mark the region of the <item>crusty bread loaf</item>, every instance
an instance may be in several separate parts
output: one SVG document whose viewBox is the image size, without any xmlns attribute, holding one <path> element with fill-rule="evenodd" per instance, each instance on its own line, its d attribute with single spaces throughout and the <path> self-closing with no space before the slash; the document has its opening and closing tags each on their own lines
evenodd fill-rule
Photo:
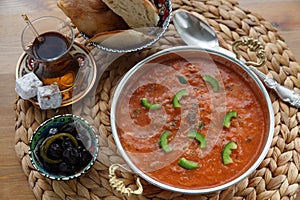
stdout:
<svg viewBox="0 0 300 200">
<path fill-rule="evenodd" d="M 133 28 L 150 27 L 157 26 L 159 20 L 158 9 L 149 1 L 151 0 L 102 0 L 110 9 L 123 18 L 126 23 L 127 23 L 129 27 Z"/>
<path fill-rule="evenodd" d="M 100 33 L 97 34 L 93 37 L 87 41 L 88 43 L 93 42 L 100 44 L 102 46 L 107 47 L 113 49 L 133 49 L 141 46 L 141 45 L 149 43 L 154 38 L 151 36 L 149 36 L 139 31 L 133 29 L 129 29 L 127 30 L 119 30 Z"/>
<path fill-rule="evenodd" d="M 121 17 L 116 14 L 110 9 L 100 0 L 58 0 L 57 3 L 58 7 L 70 18 L 72 22 L 78 29 L 86 34 L 91 37 L 96 34 L 102 32 L 107 31 L 125 29 L 129 27 L 127 25 Z"/>
</svg>

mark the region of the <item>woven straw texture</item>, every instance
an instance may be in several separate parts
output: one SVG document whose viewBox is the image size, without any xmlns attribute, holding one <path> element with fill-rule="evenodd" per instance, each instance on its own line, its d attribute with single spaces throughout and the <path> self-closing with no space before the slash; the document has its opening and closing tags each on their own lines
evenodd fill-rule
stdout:
<svg viewBox="0 0 300 200">
<path fill-rule="evenodd" d="M 123 195 L 110 187 L 108 179 L 108 169 L 111 164 L 117 163 L 124 164 L 124 161 L 118 153 L 111 134 L 110 121 L 110 106 L 114 89 L 121 77 L 137 62 L 159 49 L 183 44 L 172 23 L 162 39 L 150 49 L 128 54 L 119 55 L 103 52 L 93 47 L 89 47 L 95 58 L 99 68 L 105 66 L 109 66 L 104 73 L 100 72 L 94 89 L 89 95 L 75 105 L 53 110 L 42 111 L 29 102 L 17 97 L 15 103 L 16 119 L 15 130 L 15 150 L 33 193 L 37 199 L 104 199 L 108 200 L 121 199 L 260 199 L 294 199 L 298 190 L 300 179 L 299 173 L 300 165 L 300 141 L 299 130 L 300 114 L 298 110 L 279 100 L 275 93 L 269 91 L 275 115 L 275 132 L 271 147 L 265 159 L 253 174 L 236 185 L 216 193 L 194 196 L 166 191 L 156 187 L 142 180 L 144 191 L 142 195 L 133 195 L 129 196 Z M 30 138 L 37 126 L 50 117 L 64 113 L 73 113 L 87 119 L 98 131 L 100 144 L 100 152 L 96 163 L 88 173 L 77 179 L 69 181 L 56 181 L 48 179 L 39 174 L 33 167 L 28 156 L 28 147 Z M 268 22 L 258 15 L 239 7 L 237 0 L 172 0 L 173 10 L 184 9 L 193 12 L 210 24 L 217 32 L 221 47 L 231 50 L 232 42 L 243 36 L 248 36 L 259 40 L 264 44 L 267 58 L 267 62 L 260 70 L 272 77 L 280 83 L 294 90 L 299 93 L 300 83 L 300 67 L 288 47 L 275 28 Z M 135 182 L 136 176 L 133 172 L 118 171 L 118 177 L 122 178 L 128 187 L 136 188 Z M 255 53 L 244 50 L 241 55 L 247 60 L 255 60 Z M 76 40 L 84 44 L 84 40 L 75 28 L 77 32 Z"/>
</svg>

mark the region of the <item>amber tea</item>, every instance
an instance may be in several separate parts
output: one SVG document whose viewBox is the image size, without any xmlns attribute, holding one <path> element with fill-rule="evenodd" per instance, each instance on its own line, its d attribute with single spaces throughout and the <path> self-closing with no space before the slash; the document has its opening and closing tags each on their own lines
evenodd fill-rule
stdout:
<svg viewBox="0 0 300 200">
<path fill-rule="evenodd" d="M 68 40 L 64 36 L 59 33 L 55 32 L 48 32 L 41 35 L 40 36 L 41 39 L 36 38 L 32 45 L 32 52 L 35 58 L 42 61 L 36 66 L 34 71 L 38 77 L 42 80 L 44 84 L 50 84 L 56 82 L 61 90 L 65 90 L 73 85 L 79 66 L 77 61 L 68 53 L 66 53 L 70 45 Z"/>
<path fill-rule="evenodd" d="M 32 49 L 33 53 L 36 57 L 46 61 L 54 59 L 62 56 L 67 50 L 69 45 L 67 40 L 64 36 L 59 33 L 55 32 L 48 32 L 39 36 L 39 38 L 36 38 L 33 43 Z"/>
<path fill-rule="evenodd" d="M 42 80 L 45 85 L 51 84 L 55 82 L 57 83 L 61 91 L 64 90 L 69 89 L 73 86 L 79 67 L 78 61 L 74 58 L 70 51 L 74 42 L 74 34 L 71 26 L 63 20 L 53 16 L 45 16 L 32 21 L 31 25 L 35 28 L 36 32 L 34 35 L 31 27 L 27 26 L 23 30 L 21 39 L 23 48 L 29 56 L 31 56 L 35 61 L 33 72 Z M 64 29 L 58 29 L 63 23 Z"/>
</svg>

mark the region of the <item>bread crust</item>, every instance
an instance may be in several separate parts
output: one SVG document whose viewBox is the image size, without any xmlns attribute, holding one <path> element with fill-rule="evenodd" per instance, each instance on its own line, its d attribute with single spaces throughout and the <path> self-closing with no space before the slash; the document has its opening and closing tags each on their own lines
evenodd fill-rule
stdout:
<svg viewBox="0 0 300 200">
<path fill-rule="evenodd" d="M 74 25 L 81 31 L 90 37 L 98 33 L 108 31 L 124 29 L 127 29 L 128 27 L 124 20 L 110 9 L 100 0 L 58 0 L 57 3 L 58 7 L 69 17 Z"/>
</svg>

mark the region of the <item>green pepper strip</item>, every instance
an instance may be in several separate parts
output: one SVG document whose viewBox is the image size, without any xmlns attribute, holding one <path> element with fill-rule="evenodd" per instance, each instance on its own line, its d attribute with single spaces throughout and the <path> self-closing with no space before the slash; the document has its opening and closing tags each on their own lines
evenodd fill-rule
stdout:
<svg viewBox="0 0 300 200">
<path fill-rule="evenodd" d="M 161 108 L 161 105 L 159 104 L 152 104 L 146 99 L 148 98 L 142 98 L 141 101 L 142 105 L 149 109 L 153 110 L 157 110 Z"/>
<path fill-rule="evenodd" d="M 219 90 L 219 84 L 217 80 L 213 77 L 208 75 L 204 75 L 202 78 L 212 86 L 214 92 L 218 92 Z"/>
<path fill-rule="evenodd" d="M 198 125 L 198 128 L 201 130 L 204 128 L 205 124 L 203 121 L 200 121 Z"/>
<path fill-rule="evenodd" d="M 68 133 L 58 133 L 58 134 L 51 136 L 44 141 L 41 146 L 40 152 L 40 156 L 42 157 L 45 162 L 52 164 L 56 164 L 62 161 L 60 160 L 55 160 L 51 159 L 47 156 L 47 152 L 50 146 L 55 140 L 60 139 L 58 140 L 63 140 L 63 137 L 67 137 L 70 138 L 76 148 L 78 147 L 78 143 L 74 136 Z"/>
<path fill-rule="evenodd" d="M 193 161 L 187 160 L 187 159 L 182 157 L 182 158 L 179 159 L 178 164 L 180 166 L 185 169 L 191 170 L 192 169 L 197 169 L 199 167 L 198 163 Z"/>
<path fill-rule="evenodd" d="M 204 135 L 195 130 L 190 130 L 188 133 L 188 137 L 191 138 L 196 139 L 200 144 L 200 148 L 205 148 L 206 146 L 206 139 Z"/>
<path fill-rule="evenodd" d="M 171 148 L 168 144 L 168 138 L 171 134 L 172 133 L 168 131 L 164 131 L 161 136 L 159 140 L 160 144 L 161 147 L 164 152 L 167 153 L 172 151 L 172 146 Z"/>
<path fill-rule="evenodd" d="M 233 163 L 233 161 L 231 157 L 230 156 L 232 152 L 231 150 L 236 149 L 237 149 L 237 144 L 235 142 L 231 141 L 227 143 L 224 148 L 222 152 L 222 156 L 223 162 L 225 165 L 231 163 Z"/>
<path fill-rule="evenodd" d="M 227 113 L 226 114 L 223 121 L 223 127 L 224 125 L 227 129 L 228 128 L 230 127 L 232 118 L 236 118 L 237 116 L 237 112 L 234 110 L 231 111 Z"/>
<path fill-rule="evenodd" d="M 183 96 L 187 96 L 189 95 L 186 89 L 182 89 L 178 91 L 173 98 L 172 103 L 173 103 L 173 107 L 176 108 L 182 107 L 181 106 L 181 104 L 179 102 Z"/>
<path fill-rule="evenodd" d="M 187 84 L 187 81 L 185 77 L 183 76 L 178 76 L 178 79 L 181 84 Z"/>
</svg>

